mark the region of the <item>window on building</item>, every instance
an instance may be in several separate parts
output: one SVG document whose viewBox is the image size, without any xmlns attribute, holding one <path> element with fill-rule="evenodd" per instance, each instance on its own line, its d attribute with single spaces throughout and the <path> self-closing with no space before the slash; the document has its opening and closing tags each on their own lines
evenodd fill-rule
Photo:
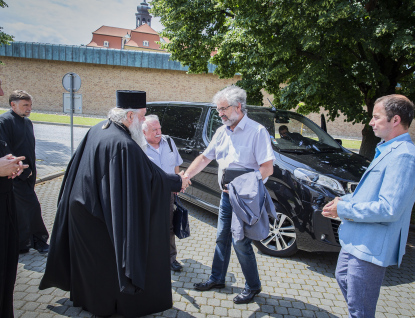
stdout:
<svg viewBox="0 0 415 318">
<path fill-rule="evenodd" d="M 147 41 L 143 41 L 143 46 L 147 46 L 148 47 L 149 46 L 149 42 Z"/>
<path fill-rule="evenodd" d="M 108 41 L 104 41 L 104 47 L 109 47 L 109 42 Z"/>
</svg>

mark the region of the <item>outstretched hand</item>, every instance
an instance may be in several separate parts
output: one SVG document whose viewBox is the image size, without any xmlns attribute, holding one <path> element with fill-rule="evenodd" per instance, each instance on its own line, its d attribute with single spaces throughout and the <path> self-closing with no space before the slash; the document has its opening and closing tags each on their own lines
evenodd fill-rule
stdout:
<svg viewBox="0 0 415 318">
<path fill-rule="evenodd" d="M 191 182 L 189 176 L 185 175 L 184 176 L 184 171 L 182 170 L 178 175 L 181 177 L 182 181 L 182 185 L 181 192 L 186 192 L 184 191 L 188 188 L 187 187 L 191 185 Z"/>
</svg>

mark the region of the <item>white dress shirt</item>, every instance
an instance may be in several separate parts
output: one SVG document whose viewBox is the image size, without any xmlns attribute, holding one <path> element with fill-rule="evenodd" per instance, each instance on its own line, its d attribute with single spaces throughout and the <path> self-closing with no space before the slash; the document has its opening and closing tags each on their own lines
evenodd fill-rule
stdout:
<svg viewBox="0 0 415 318">
<path fill-rule="evenodd" d="M 205 157 L 211 160 L 216 159 L 219 165 L 218 174 L 218 181 L 220 185 L 224 168 L 246 168 L 258 170 L 261 164 L 271 160 L 275 160 L 274 152 L 271 145 L 270 136 L 265 127 L 244 115 L 242 119 L 232 132 L 228 126 L 224 125 L 218 128 L 206 150 L 202 153 Z"/>
</svg>

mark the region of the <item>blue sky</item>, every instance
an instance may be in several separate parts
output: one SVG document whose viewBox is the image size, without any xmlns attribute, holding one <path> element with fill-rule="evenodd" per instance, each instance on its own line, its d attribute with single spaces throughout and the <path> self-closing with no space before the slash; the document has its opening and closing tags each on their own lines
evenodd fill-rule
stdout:
<svg viewBox="0 0 415 318">
<path fill-rule="evenodd" d="M 75 45 L 88 44 L 92 38 L 92 32 L 104 25 L 130 29 L 135 29 L 135 14 L 137 11 L 137 7 L 143 0 L 35 0 L 5 0 L 8 5 L 6 8 L 0 8 L 0 26 L 3 27 L 3 32 L 14 36 L 15 41 L 35 42 L 61 44 Z M 152 21 L 152 28 L 159 32 L 163 29 L 157 18 L 153 16 Z"/>
</svg>

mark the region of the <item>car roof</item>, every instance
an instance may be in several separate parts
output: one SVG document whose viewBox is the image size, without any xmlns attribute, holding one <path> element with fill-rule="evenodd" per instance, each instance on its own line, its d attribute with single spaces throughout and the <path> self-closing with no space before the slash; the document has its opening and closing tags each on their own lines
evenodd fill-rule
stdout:
<svg viewBox="0 0 415 318">
<path fill-rule="evenodd" d="M 152 105 L 156 106 L 158 105 L 162 106 L 163 105 L 190 106 L 203 106 L 212 108 L 217 106 L 216 105 L 210 102 L 198 102 L 176 101 L 155 101 L 153 102 L 147 102 L 147 105 L 152 106 Z M 281 112 L 289 114 L 296 114 L 296 115 L 304 117 L 303 115 L 298 113 L 286 110 L 276 109 L 275 107 L 261 106 L 247 105 L 247 109 L 261 109 L 261 110 L 265 109 L 274 110 L 278 112 Z"/>
</svg>

